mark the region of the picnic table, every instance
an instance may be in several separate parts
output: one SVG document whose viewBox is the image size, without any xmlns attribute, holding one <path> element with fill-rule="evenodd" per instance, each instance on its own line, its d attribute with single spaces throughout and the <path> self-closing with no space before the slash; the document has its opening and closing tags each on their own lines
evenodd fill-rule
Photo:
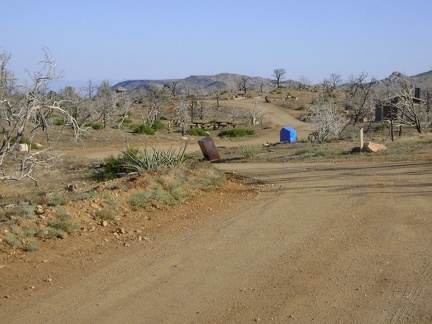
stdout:
<svg viewBox="0 0 432 324">
<path fill-rule="evenodd" d="M 221 129 L 229 127 L 233 127 L 233 128 L 237 126 L 237 124 L 233 122 L 222 122 L 218 121 L 209 123 L 211 122 L 198 121 L 194 121 L 189 125 L 191 129 L 192 128 L 212 129 L 211 128 L 214 130 Z"/>
</svg>

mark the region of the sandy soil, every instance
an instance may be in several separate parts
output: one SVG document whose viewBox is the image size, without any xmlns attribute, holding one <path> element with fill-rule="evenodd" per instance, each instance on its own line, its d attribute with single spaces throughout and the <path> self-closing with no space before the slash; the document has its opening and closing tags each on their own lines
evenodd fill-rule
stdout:
<svg viewBox="0 0 432 324">
<path fill-rule="evenodd" d="M 190 221 L 176 220 L 147 241 L 126 246 L 112 246 L 103 240 L 96 249 L 87 251 L 76 245 L 74 255 L 48 253 L 44 260 L 37 254 L 23 258 L 21 264 L 2 268 L 2 298 L 0 304 L 3 321 L 9 323 L 75 322 L 184 323 L 239 323 L 259 321 L 270 323 L 429 323 L 432 319 L 432 253 L 430 235 L 432 229 L 431 212 L 432 177 L 430 163 L 387 164 L 252 164 L 248 165 L 218 164 L 219 168 L 240 176 L 254 176 L 256 193 L 233 186 L 230 192 L 220 192 L 216 199 L 203 199 L 188 210 L 201 221 L 193 226 Z"/>
</svg>

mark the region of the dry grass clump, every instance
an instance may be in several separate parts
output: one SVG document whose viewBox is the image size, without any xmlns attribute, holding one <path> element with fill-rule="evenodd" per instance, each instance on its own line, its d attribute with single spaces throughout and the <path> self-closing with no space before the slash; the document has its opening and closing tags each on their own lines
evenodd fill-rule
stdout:
<svg viewBox="0 0 432 324">
<path fill-rule="evenodd" d="M 60 238 L 63 239 L 77 231 L 88 230 L 80 224 L 86 224 L 89 229 L 104 221 L 113 221 L 117 224 L 127 217 L 135 217 L 143 213 L 132 213 L 143 210 L 150 212 L 155 209 L 165 209 L 191 200 L 201 192 L 211 191 L 223 185 L 225 181 L 225 174 L 212 167 L 210 163 L 201 162 L 199 163 L 159 169 L 140 173 L 98 184 L 91 183 L 86 186 L 71 190 L 70 188 L 45 194 L 36 199 L 0 207 L 0 252 L 11 253 L 16 250 L 27 251 L 34 251 L 42 241 Z"/>
<path fill-rule="evenodd" d="M 133 193 L 129 200 L 129 204 L 132 210 L 159 208 L 164 208 L 167 206 L 172 206 L 183 203 L 194 198 L 197 192 L 203 191 L 207 192 L 212 191 L 221 186 L 225 181 L 225 174 L 211 167 L 205 166 L 201 164 L 191 166 L 167 169 L 154 175 L 146 190 L 138 190 Z"/>
<path fill-rule="evenodd" d="M 18 249 L 26 251 L 32 251 L 36 250 L 40 239 L 64 238 L 66 234 L 71 234 L 80 227 L 79 223 L 75 222 L 69 213 L 62 210 L 58 210 L 47 218 L 38 214 L 36 206 L 24 204 L 10 207 L 7 207 L 1 219 L 0 232 L 0 243 L 6 244 L 0 244 L 1 250 L 6 251 L 13 249 Z"/>
</svg>

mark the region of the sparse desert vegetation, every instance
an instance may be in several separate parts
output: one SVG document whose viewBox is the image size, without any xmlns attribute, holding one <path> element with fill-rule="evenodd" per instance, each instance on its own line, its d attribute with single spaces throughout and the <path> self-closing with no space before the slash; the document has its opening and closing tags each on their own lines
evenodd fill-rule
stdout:
<svg viewBox="0 0 432 324">
<path fill-rule="evenodd" d="M 3 54 L 2 100 L 4 145 L 1 150 L 2 182 L 3 238 L 1 243 L 4 251 L 19 248 L 30 251 L 36 249 L 36 243 L 29 249 L 25 243 L 31 235 L 17 231 L 22 219 L 26 219 L 23 229 L 41 222 L 36 209 L 54 209 L 80 202 L 84 204 L 105 195 L 105 200 L 92 215 L 97 220 L 114 220 L 125 205 L 134 210 L 173 205 L 187 201 L 194 190 L 214 190 L 223 182 L 214 180 L 222 176 L 197 174 L 203 158 L 194 142 L 197 138 L 210 137 L 217 139 L 222 162 L 242 162 L 339 161 L 371 159 L 391 160 L 414 159 L 429 149 L 430 143 L 426 136 L 430 130 L 429 103 L 410 97 L 416 108 L 411 110 L 410 100 L 392 103 L 393 114 L 375 123 L 376 100 L 392 94 L 405 98 L 412 87 L 408 79 L 398 78 L 391 87 L 385 82 L 378 83 L 364 74 L 351 78 L 344 84 L 340 75 L 332 74 L 320 85 L 305 85 L 300 82 L 284 81 L 285 69 L 275 69 L 276 89 L 271 84 L 271 80 L 224 74 L 219 76 L 229 84 L 238 86 L 236 90 L 208 89 L 207 93 L 190 92 L 182 93 L 186 86 L 178 84 L 134 83 L 132 89 L 127 82 L 114 86 L 104 82 L 97 87 L 89 83 L 90 93 L 83 93 L 69 86 L 56 93 L 44 91 L 41 85 L 55 78 L 51 59 L 46 51 L 45 75 L 30 93 L 23 91 L 7 81 L 7 54 Z M 354 148 L 359 145 L 359 129 L 364 131 L 365 140 L 385 143 L 389 149 L 370 156 L 356 154 Z M 80 226 L 67 226 L 66 217 L 56 216 L 42 222 L 51 231 L 72 234 Z M 277 143 L 279 127 L 292 122 L 300 133 L 295 143 Z M 101 181 L 116 181 L 108 185 L 120 189 L 119 193 L 128 191 L 131 197 L 115 200 L 104 190 Z M 100 159 L 78 158 L 84 148 L 100 152 Z M 32 237 L 59 237 L 36 230 Z M 13 182 L 25 183 L 17 190 L 8 190 Z M 22 132 L 17 130 L 24 120 L 32 121 L 31 127 L 26 124 Z M 106 145 L 117 147 L 116 154 L 109 154 Z M 29 189 L 28 182 L 33 181 L 40 190 Z M 142 179 L 138 181 L 121 181 L 121 177 Z M 80 190 L 76 190 L 77 183 L 86 183 Z M 12 114 L 23 107 L 24 114 Z M 23 153 L 15 153 L 18 147 L 24 148 Z M 6 124 L 7 117 L 15 122 Z M 73 223 L 74 212 L 68 218 Z M 179 181 L 173 181 L 173 172 Z M 60 157 L 67 152 L 68 158 Z M 136 187 L 136 192 L 129 191 Z"/>
<path fill-rule="evenodd" d="M 374 249 L 357 249 L 381 240 L 374 230 L 392 223 L 394 215 L 415 215 L 417 224 L 428 225 L 421 213 L 430 206 L 416 192 L 420 180 L 423 192 L 428 193 L 427 168 L 432 152 L 432 139 L 427 102 L 415 99 L 375 102 L 390 89 L 374 83 L 374 92 L 362 76 L 343 84 L 337 75 L 332 75 L 324 84 L 314 86 L 281 81 L 277 88 L 241 77 L 237 89 L 182 93 L 180 87 L 153 84 L 127 91 L 102 83 L 91 96 L 80 94 L 77 89 L 67 88 L 57 93 L 43 91 L 39 84 L 32 93 L 2 91 L 3 144 L 1 148 L 0 219 L 0 269 L 5 269 L 6 304 L 23 294 L 8 287 L 25 279 L 26 284 L 44 275 L 43 283 L 50 283 L 58 270 L 75 281 L 70 266 L 79 273 L 89 261 L 96 262 L 106 255 L 119 258 L 130 249 L 139 255 L 155 248 L 155 244 L 172 244 L 167 253 L 181 245 L 201 240 L 201 235 L 208 235 L 212 242 L 198 243 L 193 255 L 181 257 L 186 263 L 198 256 L 214 271 L 222 264 L 237 274 L 237 261 L 255 273 L 254 262 L 265 257 L 265 264 L 273 264 L 289 252 L 289 260 L 275 266 L 275 287 L 285 285 L 278 276 L 295 260 L 306 260 L 307 278 L 290 265 L 290 273 L 298 273 L 296 281 L 305 285 L 310 282 L 309 272 L 324 283 L 331 282 L 322 274 L 321 267 L 333 264 L 346 249 L 358 272 L 367 269 L 361 262 L 375 258 Z M 406 183 L 402 184 L 419 203 L 415 211 L 408 213 L 391 199 L 406 200 L 397 184 L 399 171 Z M 204 137 L 212 138 L 220 156 L 219 161 L 206 161 L 196 142 Z M 298 241 L 290 241 L 302 232 L 301 246 L 323 246 L 324 256 L 303 254 L 301 249 L 294 253 L 287 242 L 297 247 Z M 296 142 L 281 142 L 279 136 L 283 125 L 297 129 Z M 385 244 L 373 244 L 389 260 L 395 257 L 391 249 L 385 250 Z M 402 80 L 393 94 L 398 98 L 408 98 Z M 153 254 L 135 258 L 134 264 L 148 259 L 157 264 Z M 411 221 L 396 219 L 400 238 L 401 228 Z M 33 272 L 19 265 L 35 261 Z M 49 264 L 58 258 L 68 260 L 64 265 Z M 241 288 L 241 300 L 254 289 Z M 378 198 L 382 194 L 387 208 L 381 209 Z M 378 108 L 382 108 L 383 120 L 375 120 Z M 173 269 L 182 271 L 182 264 L 175 260 Z M 415 252 L 404 256 L 418 263 Z M 385 218 L 385 224 L 364 225 Z M 315 228 L 317 224 L 329 222 L 329 227 Z M 150 279 L 147 266 L 139 269 Z M 229 246 L 222 258 L 216 253 Z M 260 251 L 262 246 L 270 247 L 271 253 Z M 375 208 L 380 211 L 380 217 L 372 217 Z M 345 285 L 352 285 L 352 281 L 339 279 Z M 358 227 L 366 234 L 358 238 Z M 23 128 L 23 119 L 28 118 L 28 126 Z M 393 246 L 399 250 L 398 241 L 393 240 Z M 340 270 L 333 278 L 342 278 Z M 253 275 L 249 280 L 260 283 Z M 317 259 L 326 261 L 316 266 Z M 420 179 L 416 167 L 423 173 Z M 274 261 L 270 253 L 278 254 Z M 389 277 L 396 273 L 388 270 Z"/>
</svg>

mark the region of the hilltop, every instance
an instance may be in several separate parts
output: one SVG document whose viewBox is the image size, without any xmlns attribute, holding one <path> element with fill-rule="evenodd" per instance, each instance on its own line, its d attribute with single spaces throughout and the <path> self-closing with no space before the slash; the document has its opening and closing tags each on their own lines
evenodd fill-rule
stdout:
<svg viewBox="0 0 432 324">
<path fill-rule="evenodd" d="M 178 91 L 180 93 L 188 89 L 196 91 L 201 91 L 205 93 L 216 91 L 228 91 L 233 92 L 238 90 L 238 84 L 242 82 L 242 80 L 246 78 L 248 87 L 252 89 L 269 88 L 274 87 L 274 82 L 271 78 L 253 77 L 244 75 L 228 73 L 222 73 L 215 75 L 192 75 L 186 78 L 182 79 L 149 80 L 129 80 L 120 82 L 114 85 L 112 88 L 123 87 L 131 91 L 141 88 L 148 88 L 151 84 L 166 85 L 170 86 L 175 83 Z M 296 81 L 290 80 L 283 82 L 284 85 L 297 83 Z"/>
<path fill-rule="evenodd" d="M 166 85 L 170 86 L 176 83 L 176 88 L 179 94 L 187 90 L 200 91 L 204 93 L 208 93 L 216 91 L 227 91 L 232 92 L 238 90 L 238 85 L 243 78 L 247 78 L 247 83 L 250 89 L 262 89 L 274 88 L 274 79 L 255 76 L 253 77 L 245 75 L 230 73 L 220 73 L 215 75 L 192 75 L 183 79 L 179 78 L 165 79 L 151 79 L 129 80 L 119 81 L 111 80 L 107 80 L 113 84 L 112 88 L 124 87 L 129 91 L 133 91 L 141 88 L 148 89 L 151 84 Z M 408 76 L 396 71 L 386 78 L 377 81 L 377 84 L 385 84 L 398 78 L 404 78 L 410 81 L 417 86 L 421 88 L 431 87 L 432 81 L 432 70 L 420 73 L 412 76 Z M 50 83 L 50 89 L 54 91 L 59 91 L 67 86 L 71 86 L 77 89 L 86 87 L 89 81 L 77 80 L 55 80 Z M 290 79 L 280 82 L 284 86 L 298 86 L 301 82 Z M 94 81 L 93 84 L 99 84 L 101 81 Z"/>
<path fill-rule="evenodd" d="M 191 90 L 206 93 L 217 91 L 225 91 L 234 92 L 238 90 L 238 85 L 246 78 L 249 89 L 264 89 L 273 88 L 275 84 L 273 79 L 261 77 L 253 77 L 244 75 L 229 73 L 221 73 L 214 75 L 192 75 L 183 79 L 143 80 L 128 80 L 116 83 L 113 88 L 123 87 L 130 91 L 136 90 L 140 88 L 148 89 L 151 84 L 165 85 L 169 86 L 176 85 L 177 92 L 181 93 L 187 90 Z M 376 82 L 377 86 L 394 82 L 398 78 L 406 79 L 416 86 L 422 88 L 432 87 L 432 70 L 412 76 L 408 76 L 396 71 L 386 78 Z M 294 80 L 283 80 L 280 85 L 287 86 L 298 86 L 300 83 Z"/>
</svg>

